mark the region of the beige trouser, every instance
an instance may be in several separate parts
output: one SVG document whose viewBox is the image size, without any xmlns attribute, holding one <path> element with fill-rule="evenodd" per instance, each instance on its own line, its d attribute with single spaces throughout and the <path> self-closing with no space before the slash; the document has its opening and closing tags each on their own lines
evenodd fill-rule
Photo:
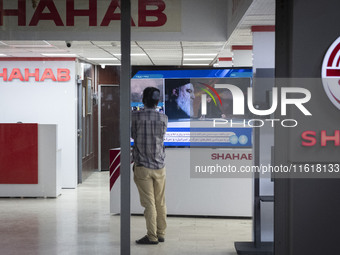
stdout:
<svg viewBox="0 0 340 255">
<path fill-rule="evenodd" d="M 145 208 L 144 214 L 146 221 L 147 235 L 150 241 L 157 241 L 159 236 L 164 238 L 166 226 L 166 215 L 165 192 L 165 168 L 159 169 L 150 169 L 142 166 L 138 166 L 134 165 L 134 180 L 139 192 L 141 205 Z"/>
</svg>

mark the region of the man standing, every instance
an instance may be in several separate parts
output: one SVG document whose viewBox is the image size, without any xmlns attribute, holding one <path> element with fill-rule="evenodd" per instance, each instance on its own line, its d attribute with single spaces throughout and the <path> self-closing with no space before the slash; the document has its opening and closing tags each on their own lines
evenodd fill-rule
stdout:
<svg viewBox="0 0 340 255">
<path fill-rule="evenodd" d="M 143 103 L 145 107 L 144 111 L 132 112 L 132 118 L 131 135 L 134 140 L 133 152 L 134 168 L 134 180 L 139 192 L 141 205 L 145 208 L 144 213 L 146 221 L 147 235 L 135 242 L 138 244 L 158 244 L 158 242 L 164 242 L 166 223 L 165 184 L 165 166 L 164 161 L 165 157 L 164 138 L 167 129 L 168 117 L 162 113 L 155 111 L 160 98 L 160 92 L 157 88 L 151 87 L 146 87 L 143 92 Z"/>
</svg>

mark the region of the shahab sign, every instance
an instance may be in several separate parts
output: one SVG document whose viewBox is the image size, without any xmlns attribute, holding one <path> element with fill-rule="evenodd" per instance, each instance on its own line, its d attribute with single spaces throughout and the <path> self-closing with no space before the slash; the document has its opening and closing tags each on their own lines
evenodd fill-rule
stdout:
<svg viewBox="0 0 340 255">
<path fill-rule="evenodd" d="M 340 36 L 332 44 L 328 49 L 323 61 L 322 68 L 322 81 L 324 89 L 328 97 L 333 104 L 340 110 Z"/>
<path fill-rule="evenodd" d="M 101 0 L 64 0 L 38 1 L 37 5 L 33 8 L 31 1 L 23 0 L 0 0 L 0 27 L 4 27 L 11 30 L 21 30 L 29 28 L 34 31 L 49 29 L 53 31 L 74 28 L 86 30 L 102 30 L 108 27 L 113 28 L 119 31 L 121 14 L 120 0 L 103 1 Z M 181 0 L 132 0 L 132 13 L 131 24 L 132 28 L 143 31 L 172 32 L 179 32 L 181 29 Z"/>
<path fill-rule="evenodd" d="M 7 69 L 9 68 L 3 68 L 1 69 L 0 70 L 0 83 L 5 82 L 18 81 L 27 82 L 31 80 L 43 82 L 47 79 L 52 81 L 65 82 L 70 80 L 70 70 L 66 68 L 57 68 L 57 71 L 55 72 L 50 68 L 46 68 L 43 70 L 38 69 L 40 68 L 35 68 L 33 72 L 33 69 L 32 72 L 29 68 L 25 68 L 22 72 L 20 68 Z"/>
</svg>

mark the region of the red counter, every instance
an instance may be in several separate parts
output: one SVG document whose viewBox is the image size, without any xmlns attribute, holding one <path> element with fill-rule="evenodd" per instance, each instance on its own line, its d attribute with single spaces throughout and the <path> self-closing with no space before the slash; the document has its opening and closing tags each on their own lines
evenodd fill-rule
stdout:
<svg viewBox="0 0 340 255">
<path fill-rule="evenodd" d="M 38 124 L 0 123 L 0 197 L 58 197 L 61 193 L 61 155 L 62 149 L 57 148 L 57 130 L 58 128 L 56 124 Z"/>
<path fill-rule="evenodd" d="M 0 184 L 38 184 L 38 124 L 0 124 Z"/>
</svg>

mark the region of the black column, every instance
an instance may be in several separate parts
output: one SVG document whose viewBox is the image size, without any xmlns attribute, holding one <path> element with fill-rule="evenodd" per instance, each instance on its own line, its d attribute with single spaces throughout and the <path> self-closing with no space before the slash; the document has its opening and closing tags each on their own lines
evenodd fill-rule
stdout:
<svg viewBox="0 0 340 255">
<path fill-rule="evenodd" d="M 321 69 L 324 56 L 331 44 L 340 36 L 339 19 L 340 1 L 336 0 L 321 1 L 317 0 L 306 1 L 302 0 L 277 0 L 276 23 L 276 77 L 309 79 L 309 85 L 303 82 L 304 86 L 311 92 L 312 98 L 307 107 L 314 114 L 310 117 L 289 113 L 285 118 L 294 118 L 300 123 L 295 129 L 288 129 L 280 127 L 275 129 L 275 164 L 306 163 L 340 163 L 340 148 L 331 143 L 324 147 L 320 145 L 319 135 L 321 130 L 326 130 L 328 134 L 333 134 L 335 130 L 339 130 L 340 124 L 340 111 L 330 102 L 323 88 L 321 77 Z M 274 215 L 275 228 L 274 232 L 275 248 L 275 255 L 299 255 L 340 254 L 340 247 L 338 239 L 340 235 L 340 179 L 336 178 L 323 179 L 318 178 L 275 179 L 275 208 Z M 301 133 L 307 130 L 314 130 L 318 135 L 318 143 L 312 147 L 301 147 Z M 290 86 L 286 79 L 284 83 L 277 82 L 277 87 Z M 294 86 L 299 85 L 294 81 Z"/>
<path fill-rule="evenodd" d="M 131 5 L 130 0 L 121 0 L 121 51 L 122 55 L 121 66 L 120 91 L 120 133 L 121 155 L 120 157 L 121 161 L 120 171 L 121 177 L 121 247 L 121 255 L 130 255 L 130 202 L 131 198 L 130 191 L 130 128 L 130 89 L 131 69 L 130 62 L 131 43 L 130 45 L 131 37 Z"/>
</svg>

